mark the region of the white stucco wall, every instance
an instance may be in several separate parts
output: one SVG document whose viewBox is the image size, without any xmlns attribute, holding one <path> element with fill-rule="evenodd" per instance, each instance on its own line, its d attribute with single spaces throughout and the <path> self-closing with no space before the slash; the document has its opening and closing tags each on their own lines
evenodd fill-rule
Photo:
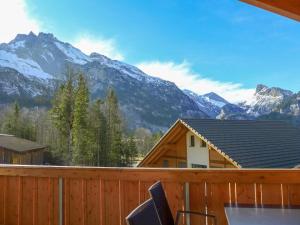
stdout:
<svg viewBox="0 0 300 225">
<path fill-rule="evenodd" d="M 191 132 L 189 130 L 186 135 L 187 153 L 187 165 L 190 169 L 192 166 L 192 164 L 195 164 L 206 165 L 208 169 L 209 165 L 209 156 L 208 147 L 201 147 L 201 139 L 199 138 Z M 195 142 L 195 146 L 193 147 L 190 146 L 190 140 L 191 135 L 194 135 Z"/>
</svg>

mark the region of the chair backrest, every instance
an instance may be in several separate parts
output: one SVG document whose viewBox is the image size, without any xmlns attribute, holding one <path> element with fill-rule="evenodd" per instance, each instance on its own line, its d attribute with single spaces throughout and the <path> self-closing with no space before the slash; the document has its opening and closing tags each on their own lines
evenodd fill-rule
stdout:
<svg viewBox="0 0 300 225">
<path fill-rule="evenodd" d="M 171 212 L 163 187 L 160 181 L 158 181 L 149 188 L 148 190 L 152 199 L 153 199 L 154 203 L 156 208 L 162 225 L 174 225 L 174 219 Z"/>
<path fill-rule="evenodd" d="M 128 225 L 161 225 L 156 209 L 154 203 L 152 199 L 149 199 L 135 209 L 126 217 L 126 221 Z"/>
</svg>

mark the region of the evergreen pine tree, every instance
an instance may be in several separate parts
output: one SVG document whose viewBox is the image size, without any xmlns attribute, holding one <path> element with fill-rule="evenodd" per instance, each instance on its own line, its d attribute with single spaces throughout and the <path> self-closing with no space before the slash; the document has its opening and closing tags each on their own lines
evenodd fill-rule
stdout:
<svg viewBox="0 0 300 225">
<path fill-rule="evenodd" d="M 109 153 L 110 162 L 112 166 L 118 166 L 122 164 L 122 149 L 123 145 L 122 140 L 122 127 L 120 114 L 117 97 L 113 89 L 110 88 L 108 91 L 105 104 L 106 108 L 107 125 L 107 149 Z"/>
<path fill-rule="evenodd" d="M 138 155 L 137 147 L 133 136 L 132 134 L 129 139 L 129 161 L 126 166 L 133 166 Z"/>
<path fill-rule="evenodd" d="M 12 108 L 12 111 L 8 113 L 7 118 L 7 119 L 4 123 L 4 130 L 6 133 L 20 137 L 21 136 L 20 121 L 20 107 L 18 103 L 19 102 L 15 102 Z"/>
<path fill-rule="evenodd" d="M 53 105 L 50 113 L 55 127 L 57 128 L 60 133 L 60 151 L 65 160 L 67 164 L 70 164 L 72 157 L 72 131 L 73 119 L 74 97 L 74 83 L 75 75 L 71 69 L 66 78 L 67 78 L 65 84 L 61 85 L 59 89 L 55 95 L 53 101 Z"/>
<path fill-rule="evenodd" d="M 135 141 L 133 135 L 130 135 L 130 136 L 127 140 L 125 145 L 123 146 L 122 159 L 122 166 L 133 166 L 135 162 L 137 155 L 137 149 Z"/>
<path fill-rule="evenodd" d="M 94 154 L 94 165 L 100 166 L 104 166 L 108 165 L 109 159 L 108 160 L 107 143 L 107 123 L 106 118 L 103 112 L 102 113 L 102 108 L 103 102 L 100 100 L 96 100 L 92 105 L 90 111 L 90 125 L 89 125 L 91 133 L 92 141 L 92 146 Z"/>
<path fill-rule="evenodd" d="M 20 107 L 18 103 L 19 102 L 15 102 L 14 106 L 13 117 L 13 131 L 14 135 L 19 136 L 20 136 Z"/>
<path fill-rule="evenodd" d="M 89 93 L 86 81 L 83 75 L 81 73 L 78 79 L 78 86 L 76 90 L 75 96 L 74 107 L 73 132 L 73 154 L 72 161 L 74 164 L 85 165 L 91 165 L 93 157 L 92 152 L 90 146 L 90 137 L 88 127 L 88 115 L 89 97 Z"/>
</svg>

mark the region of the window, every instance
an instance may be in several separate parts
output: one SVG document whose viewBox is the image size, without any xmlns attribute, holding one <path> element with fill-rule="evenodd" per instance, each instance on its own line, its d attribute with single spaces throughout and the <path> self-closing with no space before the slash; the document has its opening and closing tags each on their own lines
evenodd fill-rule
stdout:
<svg viewBox="0 0 300 225">
<path fill-rule="evenodd" d="M 207 168 L 207 166 L 206 165 L 196 164 L 192 164 L 192 166 L 191 164 L 192 168 Z"/>
<path fill-rule="evenodd" d="M 163 160 L 163 167 L 168 168 L 169 166 L 169 161 L 167 160 Z"/>
<path fill-rule="evenodd" d="M 190 138 L 190 147 L 194 147 L 195 145 L 195 139 L 194 135 L 191 135 Z"/>
<path fill-rule="evenodd" d="M 201 140 L 201 147 L 206 147 L 207 146 L 205 141 L 203 140 Z"/>
<path fill-rule="evenodd" d="M 12 160 L 12 164 L 20 164 L 20 157 L 14 154 L 13 153 Z"/>
<path fill-rule="evenodd" d="M 180 161 L 178 164 L 178 168 L 187 168 L 187 163 L 183 161 Z"/>
</svg>

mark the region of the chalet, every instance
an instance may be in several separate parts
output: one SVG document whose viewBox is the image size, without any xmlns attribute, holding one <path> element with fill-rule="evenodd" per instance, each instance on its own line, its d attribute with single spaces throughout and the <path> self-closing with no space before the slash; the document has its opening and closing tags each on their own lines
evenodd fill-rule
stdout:
<svg viewBox="0 0 300 225">
<path fill-rule="evenodd" d="M 142 167 L 146 167 L 209 168 L 293 168 L 300 165 L 300 129 L 294 127 L 282 121 L 256 121 L 234 120 L 193 119 L 179 119 L 169 130 L 137 166 Z"/>
<path fill-rule="evenodd" d="M 44 146 L 28 140 L 16 137 L 12 135 L 2 134 L 0 134 L 0 164 L 31 164 L 36 165 L 43 164 L 43 153 L 46 147 Z"/>
</svg>

